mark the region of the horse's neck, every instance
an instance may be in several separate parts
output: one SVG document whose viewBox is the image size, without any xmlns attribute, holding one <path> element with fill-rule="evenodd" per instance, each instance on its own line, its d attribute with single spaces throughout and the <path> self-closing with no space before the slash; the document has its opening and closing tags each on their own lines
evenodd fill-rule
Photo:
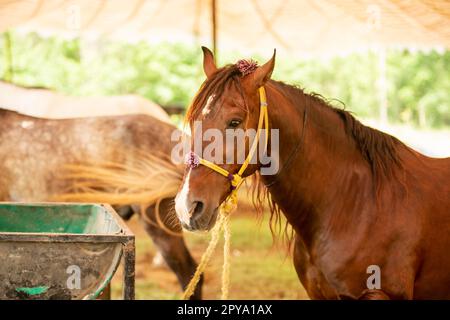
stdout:
<svg viewBox="0 0 450 320">
<path fill-rule="evenodd" d="M 269 190 L 273 198 L 281 208 L 294 229 L 305 238 L 305 243 L 312 241 L 316 230 L 330 223 L 348 223 L 357 210 L 361 210 L 361 204 L 371 196 L 371 186 L 372 180 L 369 166 L 357 149 L 355 142 L 345 132 L 344 123 L 333 110 L 323 105 L 311 96 L 305 95 L 298 99 L 287 98 L 272 88 L 268 93 L 269 101 L 269 114 L 272 128 L 279 128 L 280 154 L 280 167 L 279 176 L 267 176 L 262 178 L 268 184 L 276 180 Z M 289 166 L 283 169 L 283 165 L 292 157 Z M 292 154 L 300 142 L 301 147 L 297 153 Z M 307 119 L 303 127 L 303 118 L 305 114 Z M 337 217 L 341 212 L 343 217 Z"/>
</svg>

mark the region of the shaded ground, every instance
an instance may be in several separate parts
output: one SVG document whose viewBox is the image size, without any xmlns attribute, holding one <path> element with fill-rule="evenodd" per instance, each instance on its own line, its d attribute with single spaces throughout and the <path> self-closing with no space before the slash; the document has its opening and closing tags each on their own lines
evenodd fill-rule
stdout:
<svg viewBox="0 0 450 320">
<path fill-rule="evenodd" d="M 235 212 L 232 217 L 232 259 L 231 276 L 230 299 L 304 299 L 308 298 L 298 279 L 293 266 L 292 260 L 285 247 L 281 243 L 274 245 L 267 221 L 256 218 L 249 206 L 244 206 L 248 209 L 241 209 Z M 174 274 L 164 266 L 155 266 L 152 262 L 156 250 L 150 239 L 140 225 L 137 218 L 133 218 L 129 225 L 135 233 L 137 238 L 136 289 L 136 299 L 179 299 L 181 295 L 181 290 Z M 206 280 L 203 293 L 205 299 L 216 299 L 220 297 L 220 285 L 222 261 L 222 251 L 220 243 L 218 249 L 214 255 L 213 260 L 206 272 Z M 190 249 L 198 262 L 209 241 L 209 235 L 201 234 L 186 233 L 186 238 Z M 121 280 L 120 271 L 113 280 L 112 291 L 113 300 L 121 297 Z"/>
</svg>

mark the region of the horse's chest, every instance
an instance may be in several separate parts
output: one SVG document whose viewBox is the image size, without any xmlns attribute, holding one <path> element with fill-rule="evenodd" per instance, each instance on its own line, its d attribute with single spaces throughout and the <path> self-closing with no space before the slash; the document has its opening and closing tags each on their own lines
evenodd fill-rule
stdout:
<svg viewBox="0 0 450 320">
<path fill-rule="evenodd" d="M 323 271 L 313 262 L 301 240 L 297 239 L 295 244 L 294 259 L 294 265 L 299 278 L 306 291 L 311 299 L 337 299 L 338 295 L 334 287 L 329 282 Z"/>
<path fill-rule="evenodd" d="M 304 274 L 299 274 L 300 279 L 308 294 L 311 299 L 337 299 L 338 296 L 335 290 L 330 284 L 320 269 L 313 265 L 306 265 Z"/>
</svg>

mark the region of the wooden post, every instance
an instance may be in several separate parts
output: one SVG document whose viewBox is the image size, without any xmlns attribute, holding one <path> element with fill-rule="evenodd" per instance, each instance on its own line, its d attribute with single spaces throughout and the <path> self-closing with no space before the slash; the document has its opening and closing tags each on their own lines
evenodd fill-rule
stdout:
<svg viewBox="0 0 450 320">
<path fill-rule="evenodd" d="M 424 128 L 426 127 L 426 111 L 425 104 L 419 100 L 418 107 L 418 113 L 419 127 Z"/>
<path fill-rule="evenodd" d="M 135 300 L 135 242 L 134 237 L 124 244 L 123 251 L 123 267 L 124 265 L 123 274 L 123 300 Z"/>
<path fill-rule="evenodd" d="M 380 123 L 384 125 L 388 123 L 388 89 L 387 85 L 386 64 L 386 49 L 381 46 L 377 51 L 378 61 L 378 85 L 379 107 L 379 117 Z"/>
<path fill-rule="evenodd" d="M 212 31 L 211 29 L 212 35 L 212 43 L 214 58 L 216 61 L 214 62 L 217 62 L 217 0 L 212 0 L 211 7 L 212 27 Z"/>
</svg>

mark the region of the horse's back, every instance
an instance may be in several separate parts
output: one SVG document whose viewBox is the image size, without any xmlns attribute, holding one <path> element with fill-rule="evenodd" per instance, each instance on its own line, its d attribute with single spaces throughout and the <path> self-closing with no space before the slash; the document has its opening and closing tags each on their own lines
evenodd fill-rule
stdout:
<svg viewBox="0 0 450 320">
<path fill-rule="evenodd" d="M 6 82 L 0 81 L 0 108 L 16 111 L 31 116 L 53 119 L 62 119 L 83 117 L 104 116 L 110 116 L 136 114 L 143 114 L 152 116 L 162 121 L 170 123 L 170 118 L 163 108 L 155 103 L 140 96 L 134 94 L 115 96 L 93 96 L 81 97 L 69 96 L 50 90 L 42 88 L 28 88 L 19 86 Z"/>
<path fill-rule="evenodd" d="M 58 120 L 42 119 L 23 115 L 13 112 L 0 109 L 0 173 L 0 200 L 29 201 L 39 201 L 48 196 L 62 190 L 66 187 L 66 182 L 56 178 L 67 164 L 82 163 L 88 161 L 92 163 L 108 161 L 119 163 L 130 163 L 135 157 L 133 151 L 138 150 L 159 155 L 170 156 L 171 145 L 170 136 L 175 127 L 149 116 L 141 115 L 135 115 L 83 118 Z"/>
<path fill-rule="evenodd" d="M 162 107 L 142 97 L 135 95 L 125 95 L 121 96 L 102 96 L 80 97 L 59 96 L 60 103 L 45 111 L 45 117 L 57 119 L 63 119 L 81 117 L 106 116 L 135 115 L 139 114 L 152 116 L 162 121 L 170 123 L 170 118 Z"/>
</svg>

